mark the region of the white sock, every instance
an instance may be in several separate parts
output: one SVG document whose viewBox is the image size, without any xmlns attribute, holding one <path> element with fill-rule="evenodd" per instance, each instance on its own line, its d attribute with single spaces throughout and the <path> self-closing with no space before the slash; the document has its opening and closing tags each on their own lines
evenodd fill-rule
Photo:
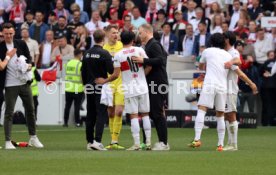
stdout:
<svg viewBox="0 0 276 175">
<path fill-rule="evenodd" d="M 139 136 L 140 131 L 140 127 L 139 123 L 138 118 L 134 118 L 132 119 L 131 120 L 131 130 L 134 141 L 135 146 L 136 145 L 140 145 L 140 134 Z"/>
<path fill-rule="evenodd" d="M 231 143 L 236 146 L 237 146 L 237 142 L 238 132 L 238 123 L 239 122 L 235 121 L 230 124 L 230 129 L 232 127 L 233 128 L 232 131 L 233 129 L 232 138 L 231 137 L 232 141 Z"/>
<path fill-rule="evenodd" d="M 146 139 L 146 144 L 150 145 L 151 143 L 151 123 L 149 117 L 150 116 L 146 116 L 142 117 L 143 124 L 143 128 L 145 133 Z"/>
<path fill-rule="evenodd" d="M 225 123 L 228 135 L 228 140 L 227 144 L 230 145 L 232 142 L 232 134 L 230 130 L 230 126 L 229 121 L 226 120 Z"/>
<path fill-rule="evenodd" d="M 218 140 L 218 147 L 219 145 L 223 146 L 224 145 L 225 129 L 225 124 L 224 117 L 217 117 L 217 124 Z"/>
<path fill-rule="evenodd" d="M 200 140 L 202 131 L 204 124 L 204 119 L 206 112 L 200 109 L 198 109 L 197 114 L 195 121 L 195 127 L 194 125 L 195 131 L 195 136 L 194 140 Z"/>
</svg>

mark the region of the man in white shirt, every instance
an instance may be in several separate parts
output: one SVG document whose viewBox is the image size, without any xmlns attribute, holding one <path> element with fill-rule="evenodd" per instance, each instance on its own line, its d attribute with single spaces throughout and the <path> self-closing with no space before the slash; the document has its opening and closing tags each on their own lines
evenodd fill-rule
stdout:
<svg viewBox="0 0 276 175">
<path fill-rule="evenodd" d="M 32 61 L 36 67 L 39 57 L 39 46 L 36 40 L 31 39 L 29 36 L 29 32 L 28 28 L 23 28 L 22 30 L 21 28 L 21 33 L 22 41 L 23 39 L 26 43 L 29 49 L 31 57 L 32 57 Z"/>
<path fill-rule="evenodd" d="M 255 84 L 241 71 L 237 65 L 232 65 L 227 77 L 227 82 L 228 86 L 227 91 L 227 96 L 225 114 L 226 126 L 228 133 L 228 144 L 223 150 L 227 151 L 232 150 L 230 151 L 234 151 L 238 150 L 237 142 L 238 132 L 238 123 L 236 118 L 237 106 L 237 102 L 239 89 L 238 84 L 238 79 L 239 77 L 245 82 L 249 85 L 253 92 L 253 93 L 257 93 L 257 88 Z M 224 32 L 225 42 L 225 49 L 232 57 L 232 58 L 231 62 L 235 64 L 240 64 L 241 63 L 240 59 L 240 55 L 238 51 L 233 47 L 236 41 L 236 37 L 234 33 L 232 32 L 226 32 L 225 34 Z"/>
<path fill-rule="evenodd" d="M 200 137 L 201 139 L 201 134 L 204 124 L 204 118 L 208 108 L 212 109 L 215 105 L 216 109 L 217 125 L 218 138 L 217 151 L 222 151 L 224 143 L 225 129 L 224 115 L 226 99 L 227 87 L 227 76 L 229 70 L 224 68 L 224 64 L 232 59 L 230 54 L 224 50 L 225 42 L 224 37 L 221 33 L 217 33 L 212 35 L 210 39 L 210 43 L 212 47 L 204 50 L 201 57 L 199 68 L 203 70 L 206 65 L 206 73 L 204 81 L 203 87 L 198 103 L 198 108 L 197 115 L 195 121 L 195 137 L 193 141 L 188 145 L 193 148 L 201 146 Z"/>
<path fill-rule="evenodd" d="M 138 7 L 134 7 L 132 10 L 132 13 L 133 17 L 131 21 L 131 23 L 135 28 L 139 28 L 141 25 L 146 24 L 147 24 L 147 20 L 146 22 L 145 18 L 141 17 L 141 15 L 140 11 Z"/>
<path fill-rule="evenodd" d="M 127 150 L 141 150 L 140 143 L 140 129 L 138 116 L 138 112 L 141 114 L 146 138 L 146 149 L 151 150 L 151 125 L 149 117 L 149 112 L 150 108 L 148 87 L 145 75 L 145 71 L 142 64 L 135 63 L 132 59 L 133 56 L 139 56 L 144 58 L 148 58 L 145 52 L 142 48 L 132 46 L 135 38 L 135 34 L 133 32 L 125 31 L 121 33 L 121 41 L 123 44 L 123 49 L 115 54 L 114 59 L 114 67 L 117 68 L 119 67 L 122 73 L 122 77 L 124 90 L 125 100 L 125 112 L 130 114 L 131 124 L 131 130 L 134 141 L 134 145 Z"/>
<path fill-rule="evenodd" d="M 239 0 L 234 0 L 233 5 L 233 14 L 231 16 L 230 24 L 229 26 L 229 30 L 232 31 L 235 29 L 237 23 L 240 18 L 240 4 Z"/>
<path fill-rule="evenodd" d="M 54 36 L 54 34 L 52 30 L 48 30 L 45 34 L 45 36 L 46 40 L 40 45 L 40 53 L 41 53 L 39 58 L 38 65 L 39 68 L 49 68 L 50 66 L 51 60 L 51 56 L 52 52 L 55 47 Z"/>
</svg>

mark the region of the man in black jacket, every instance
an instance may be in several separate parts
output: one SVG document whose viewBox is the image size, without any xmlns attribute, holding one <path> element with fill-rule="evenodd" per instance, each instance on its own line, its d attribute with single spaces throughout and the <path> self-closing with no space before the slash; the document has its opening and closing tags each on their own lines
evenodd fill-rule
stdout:
<svg viewBox="0 0 276 175">
<path fill-rule="evenodd" d="M 7 149 L 16 149 L 11 142 L 11 131 L 13 119 L 13 114 L 16 100 L 19 95 L 22 100 L 25 111 L 30 138 L 29 145 L 39 148 L 43 148 L 43 146 L 39 140 L 36 135 L 36 128 L 35 119 L 34 106 L 30 84 L 26 79 L 22 79 L 20 75 L 18 69 L 18 58 L 22 55 L 27 58 L 26 62 L 29 64 L 28 71 L 30 71 L 32 67 L 31 62 L 31 58 L 28 47 L 24 41 L 20 40 L 13 40 L 15 32 L 13 24 L 7 23 L 3 25 L 3 29 L 4 41 L 0 43 L 0 56 L 1 60 L 0 65 L 0 88 L 2 91 L 5 87 L 5 94 L 6 106 L 4 123 L 5 137 L 6 142 L 4 147 Z"/>
<path fill-rule="evenodd" d="M 104 128 L 104 124 L 106 123 L 108 116 L 107 110 L 107 106 L 100 103 L 101 99 L 101 95 L 102 85 L 106 83 L 110 82 L 114 80 L 118 77 L 120 72 L 119 68 L 114 69 L 112 60 L 112 56 L 107 51 L 102 48 L 104 43 L 105 33 L 102 29 L 94 31 L 93 36 L 95 43 L 94 47 L 85 52 L 84 54 L 81 73 L 82 75 L 83 84 L 85 85 L 85 92 L 87 96 L 87 106 L 86 129 L 87 149 L 90 150 L 94 149 L 95 150 L 105 151 L 106 150 L 101 142 Z M 96 127 L 95 137 L 94 135 L 94 127 Z M 108 77 L 108 73 L 113 75 Z"/>
<path fill-rule="evenodd" d="M 152 68 L 147 77 L 147 82 L 149 86 L 150 108 L 150 117 L 153 121 L 155 125 L 158 134 L 159 142 L 155 144 L 152 150 L 169 150 L 170 148 L 168 143 L 167 132 L 167 126 L 165 114 L 165 106 L 167 102 L 168 94 L 168 79 L 166 70 L 167 58 L 167 53 L 163 48 L 160 43 L 153 38 L 153 30 L 152 26 L 148 24 L 143 24 L 139 29 L 139 35 L 142 41 L 145 45 L 145 50 L 147 55 L 150 59 L 146 59 L 139 57 L 133 57 L 134 62 L 142 63 L 146 66 L 151 66 Z"/>
</svg>

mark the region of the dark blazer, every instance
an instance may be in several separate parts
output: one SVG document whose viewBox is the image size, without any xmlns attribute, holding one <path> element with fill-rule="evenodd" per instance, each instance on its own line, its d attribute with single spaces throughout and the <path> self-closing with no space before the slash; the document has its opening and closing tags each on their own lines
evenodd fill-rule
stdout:
<svg viewBox="0 0 276 175">
<path fill-rule="evenodd" d="M 23 55 L 27 58 L 26 62 L 30 64 L 32 63 L 32 61 L 29 50 L 26 43 L 22 40 L 14 40 L 13 42 L 14 44 L 14 48 L 18 49 L 16 53 L 18 57 L 22 55 Z M 7 50 L 6 44 L 5 42 L 1 42 L 0 45 L 0 59 L 3 61 L 5 59 Z M 5 86 L 6 71 L 6 67 L 3 71 L 0 71 L 0 90 L 3 90 Z"/>
<path fill-rule="evenodd" d="M 194 41 L 192 55 L 198 56 L 199 55 L 200 43 L 199 44 L 200 38 L 200 34 L 199 34 L 195 36 L 195 40 Z M 210 47 L 210 43 L 209 40 L 211 35 L 210 33 L 206 33 L 205 43 L 205 47 L 207 48 Z"/>
<path fill-rule="evenodd" d="M 172 33 L 170 33 L 169 42 L 170 42 L 169 47 L 169 54 L 174 54 L 176 50 L 177 52 L 178 49 L 178 39 L 176 35 Z M 162 40 L 162 37 L 161 38 Z"/>
</svg>

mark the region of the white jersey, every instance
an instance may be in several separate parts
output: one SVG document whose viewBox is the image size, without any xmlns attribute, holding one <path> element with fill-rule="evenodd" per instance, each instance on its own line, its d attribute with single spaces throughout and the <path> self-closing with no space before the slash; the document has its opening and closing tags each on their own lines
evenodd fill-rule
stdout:
<svg viewBox="0 0 276 175">
<path fill-rule="evenodd" d="M 223 90 L 227 90 L 227 77 L 229 70 L 224 68 L 224 64 L 232 59 L 232 56 L 226 51 L 222 49 L 212 47 L 205 49 L 202 53 L 202 57 L 201 55 L 200 63 L 206 63 L 206 73 L 204 81 L 204 85 L 220 88 Z"/>
<path fill-rule="evenodd" d="M 228 87 L 228 94 L 238 94 L 239 89 L 238 84 L 238 76 L 235 72 L 235 69 L 238 69 L 238 66 L 232 66 L 232 67 L 229 71 L 227 79 Z M 232 48 L 227 51 L 229 52 L 232 57 L 232 59 L 236 58 L 240 58 L 240 55 L 238 51 L 233 47 Z"/>
<path fill-rule="evenodd" d="M 125 97 L 126 98 L 127 98 L 133 97 L 149 93 L 148 92 L 148 87 L 145 75 L 144 69 L 142 64 L 134 63 L 131 58 L 134 56 L 145 58 L 148 58 L 145 52 L 142 48 L 132 46 L 128 48 L 124 48 L 120 51 L 115 54 L 114 59 L 114 67 L 120 67 L 122 74 L 123 86 Z"/>
</svg>

